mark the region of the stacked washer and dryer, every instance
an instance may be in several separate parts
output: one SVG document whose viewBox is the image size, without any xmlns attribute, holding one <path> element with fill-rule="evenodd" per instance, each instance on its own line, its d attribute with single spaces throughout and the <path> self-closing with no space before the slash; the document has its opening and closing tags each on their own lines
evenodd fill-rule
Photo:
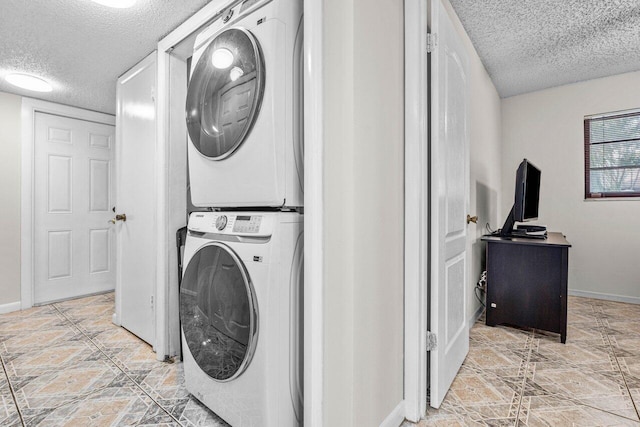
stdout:
<svg viewBox="0 0 640 427">
<path fill-rule="evenodd" d="M 297 426 L 302 424 L 302 396 L 303 198 L 302 83 L 302 0 L 246 0 L 235 3 L 196 38 L 186 104 L 186 116 L 189 139 L 188 153 L 191 200 L 195 207 L 208 208 L 209 212 L 194 212 L 190 215 L 184 253 L 184 271 L 180 291 L 180 311 L 185 378 L 187 390 L 232 426 Z"/>
</svg>

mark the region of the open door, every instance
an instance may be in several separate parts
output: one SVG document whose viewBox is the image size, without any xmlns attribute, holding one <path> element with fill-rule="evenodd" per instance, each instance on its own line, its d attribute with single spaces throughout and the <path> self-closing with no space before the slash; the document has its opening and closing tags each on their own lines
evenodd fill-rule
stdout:
<svg viewBox="0 0 640 427">
<path fill-rule="evenodd" d="M 117 199 L 113 220 L 117 233 L 117 274 L 115 298 L 117 307 L 113 322 L 120 325 L 155 347 L 156 332 L 155 327 L 156 245 L 156 195 L 155 191 L 156 145 L 155 135 L 156 125 L 155 102 L 156 70 L 156 56 L 154 52 L 118 79 L 117 92 L 117 111 L 116 166 Z"/>
<path fill-rule="evenodd" d="M 469 81 L 468 60 L 464 46 L 440 0 L 430 0 L 431 77 L 430 176 L 431 255 L 429 331 L 436 336 L 437 342 L 430 354 L 430 406 L 439 408 L 468 351 L 469 345 L 469 330 L 466 313 L 467 289 L 467 231 L 466 216 L 469 204 Z"/>
</svg>

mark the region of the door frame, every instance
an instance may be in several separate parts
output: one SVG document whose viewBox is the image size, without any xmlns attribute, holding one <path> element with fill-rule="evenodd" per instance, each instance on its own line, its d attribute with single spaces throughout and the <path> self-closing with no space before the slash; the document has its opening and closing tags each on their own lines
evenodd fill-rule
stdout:
<svg viewBox="0 0 640 427">
<path fill-rule="evenodd" d="M 76 119 L 95 122 L 115 126 L 115 116 L 108 114 L 31 98 L 23 97 L 21 109 L 21 238 L 21 310 L 33 307 L 34 295 L 34 242 L 35 236 L 34 211 L 35 141 L 35 123 L 36 113 L 46 113 Z"/>
<path fill-rule="evenodd" d="M 428 30 L 428 0 L 405 0 L 405 291 L 404 295 L 405 317 L 404 351 L 405 357 L 404 382 L 405 417 L 412 422 L 417 422 L 426 414 L 427 404 L 427 361 L 426 338 L 429 311 L 428 306 L 429 268 L 430 251 L 428 239 L 422 239 L 423 230 L 428 230 L 430 220 L 428 206 L 429 153 L 426 149 L 429 139 L 429 120 L 430 114 L 428 92 L 429 77 L 428 70 L 427 36 Z"/>
<path fill-rule="evenodd" d="M 303 7 L 304 13 L 303 24 L 304 28 L 303 41 L 303 80 L 304 102 L 303 106 L 304 134 L 304 203 L 305 207 L 304 230 L 304 319 L 303 382 L 304 386 L 303 397 L 304 418 L 303 425 L 311 427 L 322 427 L 324 423 L 324 346 L 325 338 L 324 323 L 325 319 L 324 282 L 324 174 L 325 163 L 324 158 L 324 48 L 323 39 L 328 23 L 325 19 L 323 11 L 323 1 L 313 0 L 304 0 Z"/>
<path fill-rule="evenodd" d="M 171 204 L 178 195 L 173 194 L 176 189 L 172 184 L 179 170 L 185 170 L 186 164 L 184 159 L 171 155 L 171 86 L 172 52 L 176 46 L 192 37 L 231 4 L 239 0 L 232 0 L 228 2 L 213 1 L 209 3 L 162 39 L 157 44 L 156 131 L 156 253 L 155 345 L 156 357 L 159 361 L 179 354 L 179 339 L 171 334 L 171 328 L 178 324 L 178 319 L 169 319 L 176 314 L 172 308 L 176 302 L 171 300 L 171 287 L 178 288 L 178 277 L 173 273 L 171 253 L 175 252 L 175 223 L 184 223 L 184 213 Z M 186 202 L 186 187 L 183 195 Z"/>
</svg>

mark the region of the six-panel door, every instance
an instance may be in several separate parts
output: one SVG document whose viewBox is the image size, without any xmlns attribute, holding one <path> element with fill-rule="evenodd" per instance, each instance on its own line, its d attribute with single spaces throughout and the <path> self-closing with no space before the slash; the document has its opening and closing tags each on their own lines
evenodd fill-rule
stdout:
<svg viewBox="0 0 640 427">
<path fill-rule="evenodd" d="M 34 266 L 34 300 L 36 304 L 70 298 L 115 289 L 115 238 L 112 226 L 108 221 L 112 218 L 113 188 L 114 126 L 42 113 L 35 113 L 34 208 L 35 261 Z"/>
</svg>

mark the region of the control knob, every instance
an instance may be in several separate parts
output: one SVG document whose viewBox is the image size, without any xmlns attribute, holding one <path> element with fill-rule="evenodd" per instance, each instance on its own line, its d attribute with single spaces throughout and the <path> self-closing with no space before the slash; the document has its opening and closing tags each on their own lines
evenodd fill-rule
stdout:
<svg viewBox="0 0 640 427">
<path fill-rule="evenodd" d="M 226 227 L 227 223 L 227 217 L 226 215 L 222 215 L 218 217 L 215 224 L 217 229 L 221 231 Z"/>
</svg>

